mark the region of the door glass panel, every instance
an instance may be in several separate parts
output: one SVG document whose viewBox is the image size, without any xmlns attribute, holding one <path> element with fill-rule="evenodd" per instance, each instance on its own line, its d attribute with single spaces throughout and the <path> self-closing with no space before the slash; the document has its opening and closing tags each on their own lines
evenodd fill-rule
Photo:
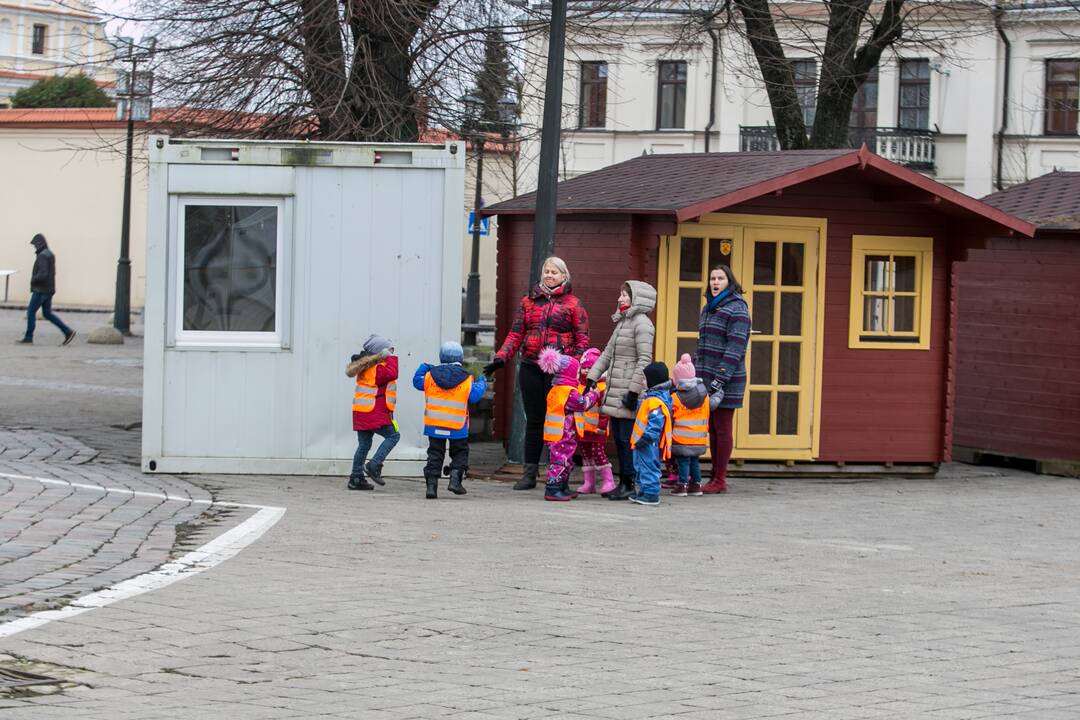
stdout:
<svg viewBox="0 0 1080 720">
<path fill-rule="evenodd" d="M 886 332 L 886 318 L 885 316 L 887 299 L 883 297 L 864 297 L 863 331 L 868 332 Z"/>
<path fill-rule="evenodd" d="M 864 289 L 870 291 L 876 291 L 883 292 L 887 290 L 887 277 L 889 266 L 889 256 L 866 256 L 865 277 Z"/>
<path fill-rule="evenodd" d="M 779 344 L 779 358 L 778 379 L 779 385 L 798 385 L 800 376 L 800 357 L 801 343 L 783 342 Z"/>
<path fill-rule="evenodd" d="M 777 435 L 794 435 L 798 433 L 799 392 L 777 392 Z"/>
<path fill-rule="evenodd" d="M 685 237 L 680 240 L 680 280 L 687 281 L 702 281 L 703 241 L 701 238 Z"/>
<path fill-rule="evenodd" d="M 767 435 L 771 433 L 770 400 L 771 393 L 766 391 L 750 391 L 749 396 L 749 434 L 754 435 Z"/>
<path fill-rule="evenodd" d="M 915 292 L 916 262 L 915 257 L 909 256 L 898 256 L 894 258 L 895 268 L 895 286 L 894 290 L 898 292 Z"/>
<path fill-rule="evenodd" d="M 774 285 L 776 281 L 776 243 L 759 241 L 754 244 L 754 273 L 753 284 L 758 285 Z"/>
<path fill-rule="evenodd" d="M 697 288 L 679 288 L 679 299 L 677 330 L 683 332 L 697 332 L 699 327 L 700 312 L 704 302 L 703 290 Z"/>
<path fill-rule="evenodd" d="M 915 298 L 910 296 L 894 298 L 894 331 L 905 332 L 914 332 Z"/>
<path fill-rule="evenodd" d="M 802 307 L 802 293 L 781 293 L 780 321 L 780 335 L 801 335 Z"/>
<path fill-rule="evenodd" d="M 750 370 L 750 383 L 756 385 L 769 385 L 772 381 L 772 364 L 774 343 L 770 341 L 753 341 L 751 345 Z"/>
<path fill-rule="evenodd" d="M 696 358 L 697 338 L 687 338 L 677 338 L 676 347 L 677 356 L 681 357 L 684 352 L 690 354 L 691 358 Z"/>
<path fill-rule="evenodd" d="M 751 314 L 752 322 L 752 330 L 771 335 L 774 331 L 774 324 L 775 306 L 774 293 L 771 291 L 753 292 L 753 306 Z"/>
<path fill-rule="evenodd" d="M 782 285 L 789 285 L 800 286 L 803 284 L 804 264 L 804 245 L 795 243 L 786 243 L 783 245 L 782 268 Z"/>
<path fill-rule="evenodd" d="M 718 264 L 731 265 L 731 255 L 733 243 L 730 239 L 722 238 L 709 238 L 709 269 Z M 727 253 L 723 252 L 726 248 Z"/>
</svg>

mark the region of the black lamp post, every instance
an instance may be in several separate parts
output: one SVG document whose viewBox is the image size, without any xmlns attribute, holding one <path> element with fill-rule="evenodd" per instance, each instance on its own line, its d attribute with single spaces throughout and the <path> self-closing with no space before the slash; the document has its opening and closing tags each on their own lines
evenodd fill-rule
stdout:
<svg viewBox="0 0 1080 720">
<path fill-rule="evenodd" d="M 505 138 L 515 123 L 516 104 L 511 98 L 503 97 L 497 103 L 497 118 L 485 117 L 484 100 L 474 93 L 470 93 L 462 98 L 463 116 L 463 134 L 467 139 L 471 138 L 476 151 L 476 168 L 470 265 L 470 270 L 467 276 L 463 341 L 466 346 L 475 346 L 479 324 L 480 290 L 479 262 L 481 223 L 480 213 L 483 207 L 482 192 L 486 131 L 496 130 Z"/>
<path fill-rule="evenodd" d="M 114 307 L 114 327 L 124 335 L 130 335 L 130 291 L 131 285 L 130 228 L 131 185 L 134 125 L 136 120 L 144 121 L 150 119 L 153 77 L 150 71 L 138 71 L 139 60 L 148 61 L 156 48 L 156 38 L 150 37 L 139 48 L 131 38 L 121 38 L 117 54 L 117 60 L 129 60 L 131 64 L 130 74 L 119 72 L 117 81 L 118 115 L 121 120 L 126 115 L 127 124 L 120 253 L 118 261 Z"/>
</svg>

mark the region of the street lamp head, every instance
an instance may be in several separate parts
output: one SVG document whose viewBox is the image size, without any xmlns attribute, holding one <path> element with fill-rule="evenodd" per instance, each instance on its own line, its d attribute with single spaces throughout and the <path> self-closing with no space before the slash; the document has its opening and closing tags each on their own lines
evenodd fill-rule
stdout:
<svg viewBox="0 0 1080 720">
<path fill-rule="evenodd" d="M 518 121 L 518 114 L 516 101 L 508 95 L 505 95 L 497 101 L 498 122 L 500 130 L 504 136 L 516 132 Z"/>
</svg>

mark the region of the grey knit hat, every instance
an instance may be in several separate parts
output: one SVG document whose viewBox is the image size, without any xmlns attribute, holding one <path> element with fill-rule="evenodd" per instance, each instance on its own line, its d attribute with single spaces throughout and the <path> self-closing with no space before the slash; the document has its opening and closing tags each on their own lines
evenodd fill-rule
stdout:
<svg viewBox="0 0 1080 720">
<path fill-rule="evenodd" d="M 463 349 L 459 342 L 452 341 L 447 341 L 440 346 L 439 357 L 440 363 L 461 363 L 463 360 Z"/>
<path fill-rule="evenodd" d="M 377 354 L 381 352 L 392 348 L 392 342 L 387 338 L 376 334 L 372 334 L 363 342 L 363 352 L 366 354 Z"/>
</svg>

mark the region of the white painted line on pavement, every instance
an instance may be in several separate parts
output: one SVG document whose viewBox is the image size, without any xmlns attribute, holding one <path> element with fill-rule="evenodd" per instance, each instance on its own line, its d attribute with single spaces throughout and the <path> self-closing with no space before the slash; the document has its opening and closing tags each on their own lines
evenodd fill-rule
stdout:
<svg viewBox="0 0 1080 720">
<path fill-rule="evenodd" d="M 84 483 L 76 483 L 62 480 L 5 473 L 0 473 L 0 478 L 36 481 L 43 484 L 66 486 L 78 489 L 90 490 L 105 493 L 119 493 L 168 501 L 181 502 L 188 504 L 213 505 L 228 507 L 249 508 L 253 509 L 267 507 L 259 505 L 225 502 L 217 502 L 206 499 L 193 499 L 188 497 L 143 491 L 136 491 L 128 488 L 118 487 L 110 487 Z"/>
<path fill-rule="evenodd" d="M 0 638 L 8 637 L 55 620 L 64 620 L 94 609 L 164 587 L 213 567 L 234 556 L 258 539 L 283 517 L 287 508 L 226 502 L 212 502 L 154 493 L 143 493 L 121 488 L 113 488 L 41 478 L 0 473 L 0 477 L 38 481 L 47 484 L 64 484 L 75 488 L 109 492 L 119 492 L 193 504 L 258 509 L 253 516 L 197 549 L 159 567 L 152 571 L 121 582 L 103 590 L 82 596 L 61 609 L 35 613 L 0 625 Z"/>
</svg>

